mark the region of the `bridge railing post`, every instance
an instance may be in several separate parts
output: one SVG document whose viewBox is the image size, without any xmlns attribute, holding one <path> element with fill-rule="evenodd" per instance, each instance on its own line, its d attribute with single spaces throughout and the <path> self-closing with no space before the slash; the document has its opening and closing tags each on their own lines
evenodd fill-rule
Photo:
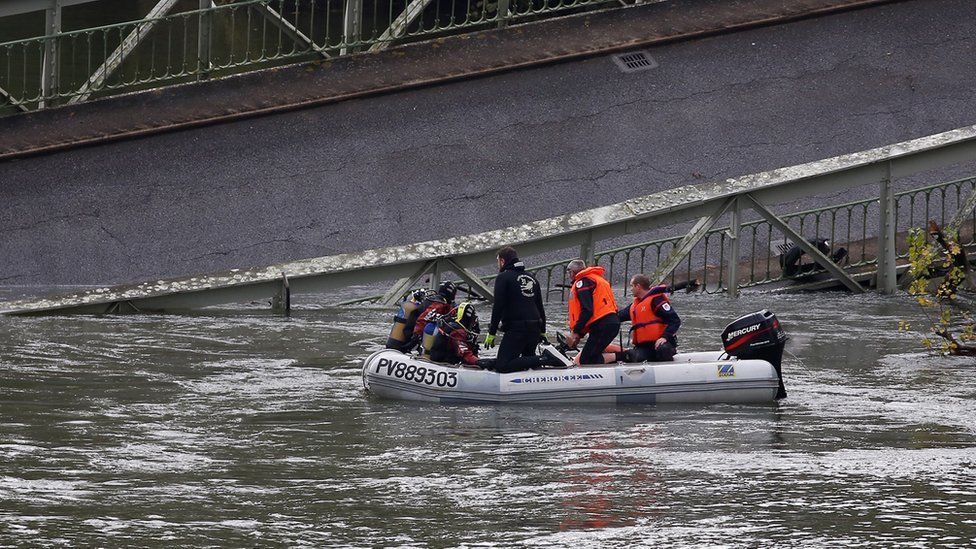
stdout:
<svg viewBox="0 0 976 549">
<path fill-rule="evenodd" d="M 740 249 L 739 235 L 741 228 L 741 213 L 739 205 L 739 200 L 736 198 L 730 208 L 731 217 L 728 236 L 730 240 L 727 270 L 727 293 L 728 297 L 734 298 L 738 296 L 738 268 Z"/>
<path fill-rule="evenodd" d="M 199 0 L 199 8 L 201 11 L 198 20 L 199 29 L 198 36 L 198 69 L 197 80 L 203 80 L 208 78 L 212 62 L 211 46 L 212 42 L 213 18 L 213 14 L 210 10 L 212 6 L 212 0 Z"/>
<path fill-rule="evenodd" d="M 595 245 L 592 231 L 583 234 L 580 246 L 580 258 L 588 265 L 595 265 Z"/>
<path fill-rule="evenodd" d="M 46 10 L 45 31 L 44 49 L 41 73 L 41 95 L 38 107 L 43 108 L 49 105 L 49 101 L 58 95 L 59 88 L 60 70 L 58 41 L 60 40 L 62 12 L 62 0 L 51 0 L 50 5 Z"/>
<path fill-rule="evenodd" d="M 357 51 L 359 42 L 361 41 L 362 11 L 362 0 L 344 0 L 343 34 L 342 47 L 340 51 L 341 56 Z"/>
<path fill-rule="evenodd" d="M 497 3 L 497 9 L 495 19 L 496 19 L 498 28 L 503 28 L 508 25 L 510 4 L 510 0 L 499 0 Z"/>
<path fill-rule="evenodd" d="M 896 259 L 897 255 L 896 244 L 896 232 L 895 199 L 891 179 L 891 162 L 886 162 L 885 167 L 885 174 L 880 184 L 879 225 L 878 248 L 878 265 L 876 285 L 878 291 L 885 294 L 893 294 L 897 288 Z"/>
</svg>

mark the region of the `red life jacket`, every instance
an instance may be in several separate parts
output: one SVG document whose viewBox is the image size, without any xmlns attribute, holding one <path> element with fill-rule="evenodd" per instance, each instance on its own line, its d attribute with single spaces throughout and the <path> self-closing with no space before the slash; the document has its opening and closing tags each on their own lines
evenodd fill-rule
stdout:
<svg viewBox="0 0 976 549">
<path fill-rule="evenodd" d="M 656 313 L 664 304 L 668 304 L 669 300 L 665 291 L 666 286 L 656 286 L 648 290 L 645 295 L 639 298 L 635 297 L 630 309 L 632 340 L 633 344 L 652 343 L 663 337 L 667 325 Z"/>
<path fill-rule="evenodd" d="M 587 278 L 596 284 L 593 292 L 593 314 L 585 326 L 582 335 L 588 332 L 588 328 L 596 321 L 608 315 L 617 313 L 617 308 L 614 296 L 609 283 L 603 276 L 605 270 L 601 265 L 587 268 L 579 272 L 574 279 L 569 304 L 569 328 L 572 332 L 578 321 L 581 313 L 581 306 L 577 293 L 582 284 L 582 279 Z"/>
</svg>

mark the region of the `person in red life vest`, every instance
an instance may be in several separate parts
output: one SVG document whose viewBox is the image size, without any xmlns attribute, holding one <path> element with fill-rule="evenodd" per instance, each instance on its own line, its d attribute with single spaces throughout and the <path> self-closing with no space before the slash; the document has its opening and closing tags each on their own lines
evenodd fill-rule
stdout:
<svg viewBox="0 0 976 549">
<path fill-rule="evenodd" d="M 569 303 L 569 327 L 571 332 L 566 339 L 566 344 L 573 349 L 583 336 L 590 334 L 580 354 L 580 364 L 605 364 L 603 350 L 619 335 L 620 323 L 617 314 L 617 307 L 610 284 L 604 277 L 605 270 L 602 266 L 587 267 L 581 259 L 575 259 L 568 264 L 567 271 L 573 281 Z"/>
<path fill-rule="evenodd" d="M 617 354 L 617 359 L 626 362 L 654 362 L 671 361 L 676 353 L 677 343 L 676 334 L 681 322 L 679 317 L 670 304 L 666 285 L 651 286 L 650 278 L 643 274 L 636 274 L 629 280 L 634 298 L 633 302 L 618 312 L 618 318 L 622 321 L 630 321 L 632 325 L 630 330 L 633 348 Z"/>
<path fill-rule="evenodd" d="M 431 361 L 455 364 L 463 362 L 468 365 L 477 365 L 479 361 L 477 354 L 478 350 L 477 338 L 480 331 L 477 314 L 473 305 L 469 302 L 462 302 L 456 309 L 452 309 L 449 314 L 436 320 L 437 327 L 430 351 Z"/>
<path fill-rule="evenodd" d="M 428 298 L 429 305 L 422 312 L 417 319 L 413 329 L 413 335 L 409 349 L 411 349 L 421 342 L 424 334 L 424 330 L 428 323 L 434 321 L 441 316 L 448 314 L 454 306 L 454 301 L 457 291 L 457 287 L 452 281 L 445 281 L 440 284 L 436 294 Z"/>
</svg>

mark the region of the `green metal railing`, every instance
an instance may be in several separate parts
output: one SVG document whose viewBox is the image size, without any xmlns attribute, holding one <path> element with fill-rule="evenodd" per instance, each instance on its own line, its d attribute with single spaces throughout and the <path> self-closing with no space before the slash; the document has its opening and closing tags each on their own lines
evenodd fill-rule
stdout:
<svg viewBox="0 0 976 549">
<path fill-rule="evenodd" d="M 866 269 L 877 266 L 876 237 L 871 221 L 878 218 L 879 201 L 875 198 L 856 201 L 784 215 L 782 219 L 803 236 L 827 238 L 834 248 L 845 247 L 849 253 L 847 267 Z M 944 226 L 972 193 L 976 192 L 976 178 L 968 178 L 896 193 L 897 241 L 898 259 L 908 259 L 908 248 L 904 235 L 910 228 L 925 227 L 931 218 Z M 753 287 L 784 280 L 779 262 L 780 248 L 788 245 L 785 237 L 764 220 L 742 222 L 740 233 L 740 288 Z M 726 265 L 731 259 L 728 255 L 730 232 L 728 226 L 710 230 L 679 268 L 670 274 L 667 283 L 674 285 L 697 279 L 699 285 L 693 290 L 711 294 L 725 292 L 728 284 Z M 682 239 L 676 237 L 648 241 L 597 252 L 594 258 L 606 268 L 608 278 L 622 298 L 630 276 L 639 273 L 650 273 L 664 261 Z M 569 282 L 566 268 L 571 258 L 534 267 L 532 271 L 539 280 L 548 301 L 565 301 Z M 960 230 L 960 243 L 970 247 L 976 245 L 976 210 L 967 216 Z M 381 296 L 371 296 L 354 302 L 378 301 Z M 493 274 L 483 279 L 489 282 L 495 278 Z"/>
<path fill-rule="evenodd" d="M 634 3 L 638 0 L 244 0 L 205 9 L 192 9 L 168 15 L 33 38 L 0 43 L 0 103 L 28 110 L 85 99 L 92 95 L 105 95 L 239 73 L 307 60 L 378 49 L 386 44 L 406 42 L 560 15 L 601 6 Z M 57 76 L 44 75 L 45 70 Z"/>
<path fill-rule="evenodd" d="M 849 254 L 846 266 L 858 269 L 868 269 L 878 264 L 876 228 L 871 222 L 879 217 L 879 200 L 866 199 L 784 215 L 783 220 L 805 237 L 827 238 L 834 249 L 845 247 Z M 976 178 L 967 178 L 895 194 L 897 245 L 897 258 L 908 259 L 908 247 L 904 236 L 910 228 L 925 227 L 931 218 L 944 226 L 972 193 L 976 192 Z M 764 220 L 743 222 L 739 234 L 741 248 L 739 288 L 747 288 L 784 280 L 779 262 L 780 250 L 788 246 L 786 238 Z M 723 293 L 729 283 L 726 279 L 730 236 L 728 227 L 710 230 L 681 266 L 668 277 L 671 284 L 697 279 L 700 284 L 699 290 L 708 293 Z M 623 288 L 632 274 L 651 271 L 665 259 L 682 238 L 668 238 L 607 250 L 596 254 L 597 261 L 607 268 L 608 274 L 617 288 Z M 969 213 L 959 231 L 961 244 L 968 246 L 976 245 L 976 211 Z M 550 277 L 547 266 L 542 269 L 541 278 Z M 559 264 L 564 270 L 568 260 Z"/>
</svg>

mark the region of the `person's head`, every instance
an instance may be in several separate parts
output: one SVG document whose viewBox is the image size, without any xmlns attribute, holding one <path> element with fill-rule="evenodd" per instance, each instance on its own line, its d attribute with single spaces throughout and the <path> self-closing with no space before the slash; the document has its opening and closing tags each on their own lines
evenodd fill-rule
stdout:
<svg viewBox="0 0 976 549">
<path fill-rule="evenodd" d="M 455 283 L 451 281 L 445 281 L 440 284 L 438 288 L 437 293 L 443 297 L 449 302 L 454 300 L 457 292 L 457 287 Z"/>
<path fill-rule="evenodd" d="M 829 255 L 831 250 L 830 241 L 819 237 L 816 241 L 816 246 L 819 251 L 825 255 Z"/>
<path fill-rule="evenodd" d="M 643 274 L 637 274 L 630 278 L 630 283 L 632 294 L 636 297 L 644 295 L 650 289 L 651 285 L 649 277 Z"/>
<path fill-rule="evenodd" d="M 429 297 L 431 290 L 422 288 L 411 291 L 410 298 L 414 301 L 419 303 L 422 302 Z"/>
<path fill-rule="evenodd" d="M 499 250 L 496 257 L 499 270 L 502 270 L 505 266 L 515 262 L 519 259 L 516 250 L 510 246 L 505 246 Z"/>
<path fill-rule="evenodd" d="M 473 303 L 466 301 L 457 306 L 454 317 L 457 322 L 470 332 L 479 332 L 480 330 L 477 314 Z"/>
<path fill-rule="evenodd" d="M 573 259 L 567 266 L 567 272 L 570 278 L 570 279 L 574 279 L 578 273 L 586 268 L 585 262 L 581 259 Z"/>
</svg>

